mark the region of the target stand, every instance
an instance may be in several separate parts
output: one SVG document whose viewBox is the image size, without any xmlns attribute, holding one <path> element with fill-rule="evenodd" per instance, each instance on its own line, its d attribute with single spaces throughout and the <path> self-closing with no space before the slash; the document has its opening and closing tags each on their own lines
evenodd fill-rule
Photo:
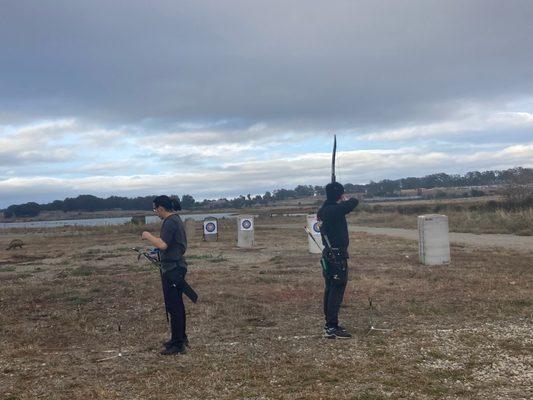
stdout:
<svg viewBox="0 0 533 400">
<path fill-rule="evenodd" d="M 218 226 L 218 219 L 215 217 L 206 217 L 203 221 L 203 240 L 207 242 L 216 241 L 218 241 L 219 237 Z"/>
</svg>

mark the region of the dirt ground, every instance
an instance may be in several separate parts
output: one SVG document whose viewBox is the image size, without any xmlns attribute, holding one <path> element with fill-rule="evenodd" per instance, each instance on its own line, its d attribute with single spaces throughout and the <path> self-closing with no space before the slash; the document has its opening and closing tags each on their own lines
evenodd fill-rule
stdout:
<svg viewBox="0 0 533 400">
<path fill-rule="evenodd" d="M 159 356 L 159 351 L 168 334 L 158 273 L 146 262 L 139 262 L 130 247 L 142 245 L 139 227 L 61 228 L 37 231 L 14 231 L 0 235 L 0 399 L 12 399 L 419 399 L 524 399 L 532 397 L 533 351 L 533 252 L 452 245 L 452 265 L 444 267 L 425 267 L 418 264 L 417 241 L 351 232 L 350 280 L 341 314 L 341 323 L 355 334 L 353 340 L 329 340 L 321 338 L 323 321 L 321 306 L 323 283 L 317 255 L 309 254 L 304 230 L 276 229 L 279 224 L 305 223 L 303 218 L 261 218 L 256 221 L 256 248 L 247 250 L 237 249 L 235 220 L 221 221 L 221 241 L 212 243 L 201 242 L 199 227 L 187 253 L 189 264 L 188 280 L 201 296 L 196 306 L 186 300 L 190 347 L 187 355 Z M 3 251 L 14 237 L 26 242 L 22 249 Z M 374 311 L 370 313 L 369 298 L 373 299 Z M 155 224 L 148 229 L 159 232 Z"/>
</svg>

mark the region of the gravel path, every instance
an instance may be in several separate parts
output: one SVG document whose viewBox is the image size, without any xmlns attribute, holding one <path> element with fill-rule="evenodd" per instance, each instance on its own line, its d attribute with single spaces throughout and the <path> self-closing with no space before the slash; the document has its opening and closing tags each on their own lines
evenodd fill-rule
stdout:
<svg viewBox="0 0 533 400">
<path fill-rule="evenodd" d="M 478 234 L 450 232 L 450 242 L 453 244 L 460 244 L 473 247 L 486 248 L 491 248 L 498 247 L 523 252 L 533 252 L 533 236 L 520 236 L 509 234 Z M 418 230 L 414 229 L 386 228 L 349 225 L 349 232 L 362 232 L 375 235 L 383 235 L 403 238 L 418 241 Z M 303 231 L 303 224 L 280 224 L 280 225 L 270 227 L 285 229 L 300 229 Z"/>
<path fill-rule="evenodd" d="M 466 233 L 450 232 L 450 242 L 454 244 L 463 244 L 474 247 L 499 247 L 513 250 L 530 252 L 533 251 L 533 236 L 520 236 L 509 234 L 478 234 Z M 349 229 L 352 232 L 363 232 L 371 234 L 392 236 L 414 240 L 418 240 L 418 230 L 414 229 L 383 228 L 360 226 L 350 226 Z"/>
</svg>

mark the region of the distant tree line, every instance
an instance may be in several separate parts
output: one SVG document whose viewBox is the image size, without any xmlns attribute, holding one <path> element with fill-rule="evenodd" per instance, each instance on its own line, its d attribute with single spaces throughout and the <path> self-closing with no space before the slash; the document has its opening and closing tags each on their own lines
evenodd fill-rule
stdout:
<svg viewBox="0 0 533 400">
<path fill-rule="evenodd" d="M 452 187 L 486 186 L 507 184 L 520 185 L 533 183 L 533 169 L 519 167 L 511 169 L 479 172 L 477 171 L 469 172 L 463 175 L 456 174 L 450 175 L 443 173 L 429 175 L 419 178 L 413 177 L 409 177 L 396 180 L 390 180 L 386 179 L 379 182 L 371 182 L 365 186 L 367 195 L 372 196 L 392 196 L 401 190 L 414 189 L 430 189 L 440 187 L 446 188 Z M 479 195 L 479 191 L 475 191 L 473 195 Z"/>
<path fill-rule="evenodd" d="M 420 178 L 410 177 L 394 180 L 387 179 L 362 185 L 348 183 L 344 184 L 347 193 L 364 193 L 366 197 L 383 196 L 398 196 L 401 190 L 414 189 L 430 189 L 435 188 L 501 185 L 523 185 L 533 183 L 533 169 L 519 167 L 511 169 L 479 172 L 477 171 L 469 172 L 463 175 L 450 175 L 443 173 L 428 175 Z M 57 200 L 47 204 L 39 204 L 32 202 L 7 207 L 3 212 L 6 218 L 21 217 L 33 217 L 44 211 L 84 211 L 89 212 L 109 210 L 151 210 L 154 195 L 131 198 L 115 196 L 103 199 L 92 195 L 81 195 L 74 198 L 67 198 L 63 200 Z M 215 200 L 196 201 L 191 195 L 186 194 L 181 197 L 181 202 L 183 209 L 241 208 L 259 205 L 268 205 L 279 201 L 314 196 L 321 196 L 325 194 L 324 186 L 299 185 L 292 189 L 276 189 L 272 193 L 268 191 L 263 195 L 241 195 L 232 199 L 222 198 Z M 473 189 L 470 195 L 475 196 L 483 195 L 481 191 Z"/>
</svg>

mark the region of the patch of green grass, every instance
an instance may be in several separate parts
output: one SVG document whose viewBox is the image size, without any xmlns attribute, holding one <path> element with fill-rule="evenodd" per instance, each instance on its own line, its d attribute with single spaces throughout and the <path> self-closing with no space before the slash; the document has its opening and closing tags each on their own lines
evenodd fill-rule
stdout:
<svg viewBox="0 0 533 400">
<path fill-rule="evenodd" d="M 272 284 L 279 283 L 280 281 L 280 279 L 276 277 L 272 276 L 260 276 L 256 278 L 255 282 L 258 283 Z"/>
<path fill-rule="evenodd" d="M 476 333 L 465 332 L 461 332 L 458 337 L 461 343 L 469 347 L 476 347 L 480 345 L 481 343 L 485 341 L 485 338 Z"/>
<path fill-rule="evenodd" d="M 194 255 L 195 254 L 187 255 L 186 258 L 187 260 L 196 259 L 211 259 L 214 257 L 213 254 L 212 254 L 206 253 L 208 254 L 204 254 Z"/>
<path fill-rule="evenodd" d="M 321 381 L 324 382 L 331 383 L 335 383 L 339 382 L 339 378 L 333 374 L 327 371 L 321 370 L 318 374 Z"/>
<path fill-rule="evenodd" d="M 102 260 L 112 258 L 124 257 L 123 256 L 122 254 L 110 253 L 107 253 L 99 255 L 94 258 L 96 260 Z"/>
<path fill-rule="evenodd" d="M 386 349 L 380 348 L 374 348 L 370 350 L 372 358 L 381 358 L 390 356 L 390 354 Z"/>
<path fill-rule="evenodd" d="M 439 350 L 435 349 L 430 349 L 427 354 L 432 358 L 434 359 L 445 360 L 448 358 L 445 353 L 444 353 Z"/>
<path fill-rule="evenodd" d="M 220 253 L 216 255 L 209 253 L 205 253 L 207 254 L 190 255 L 186 256 L 186 259 L 188 264 L 192 264 L 193 263 L 188 260 L 206 260 L 213 263 L 217 263 L 227 261 L 227 258 L 223 257 L 222 253 Z"/>
<path fill-rule="evenodd" d="M 123 280 L 119 280 L 115 282 L 118 285 L 122 287 L 127 288 L 131 287 L 132 285 L 129 281 Z"/>
<path fill-rule="evenodd" d="M 352 397 L 353 400 L 384 400 L 385 398 L 384 396 L 375 392 L 365 390 L 365 391 Z"/>
<path fill-rule="evenodd" d="M 81 266 L 76 268 L 69 272 L 73 276 L 88 276 L 92 275 L 95 271 L 95 268 L 90 266 L 83 265 Z"/>
<path fill-rule="evenodd" d="M 11 272 L 16 270 L 16 266 L 10 265 L 8 266 L 2 267 L 0 268 L 0 272 Z"/>
<path fill-rule="evenodd" d="M 130 247 L 119 247 L 115 250 L 118 251 L 133 251 L 131 250 L 132 248 Z"/>
<path fill-rule="evenodd" d="M 215 257 L 207 261 L 214 263 L 218 263 L 223 262 L 228 260 L 227 258 L 223 257 L 221 253 Z"/>
<path fill-rule="evenodd" d="M 407 307 L 409 312 L 416 315 L 427 316 L 436 316 L 455 315 L 459 306 L 451 303 L 446 303 L 432 304 L 428 302 L 421 301 L 417 299 L 412 298 L 408 300 Z"/>
<path fill-rule="evenodd" d="M 444 369 L 440 370 L 431 371 L 428 375 L 431 377 L 432 381 L 437 380 L 460 381 L 464 381 L 469 374 L 466 370 L 462 369 Z"/>
<path fill-rule="evenodd" d="M 508 302 L 510 306 L 520 308 L 529 307 L 533 305 L 533 300 L 529 299 L 513 299 L 515 300 L 511 300 Z"/>
<path fill-rule="evenodd" d="M 500 348 L 520 353 L 528 351 L 527 350 L 527 344 L 519 340 L 515 339 L 503 339 L 498 342 L 500 347 Z"/>
<path fill-rule="evenodd" d="M 268 260 L 273 263 L 278 265 L 283 263 L 282 258 L 280 255 L 277 255 L 273 257 Z"/>
<path fill-rule="evenodd" d="M 132 263 L 130 264 L 125 264 L 124 266 L 127 271 L 134 272 L 141 272 L 156 268 L 152 264 L 138 263 Z"/>
<path fill-rule="evenodd" d="M 92 298 L 76 296 L 70 296 L 72 297 L 68 297 L 66 300 L 74 304 L 75 305 L 81 305 L 86 304 L 92 301 L 93 300 Z"/>
<path fill-rule="evenodd" d="M 441 385 L 433 385 L 431 386 L 427 386 L 423 387 L 423 391 L 428 394 L 434 396 L 441 397 L 449 393 L 450 389 L 445 386 Z"/>
</svg>

